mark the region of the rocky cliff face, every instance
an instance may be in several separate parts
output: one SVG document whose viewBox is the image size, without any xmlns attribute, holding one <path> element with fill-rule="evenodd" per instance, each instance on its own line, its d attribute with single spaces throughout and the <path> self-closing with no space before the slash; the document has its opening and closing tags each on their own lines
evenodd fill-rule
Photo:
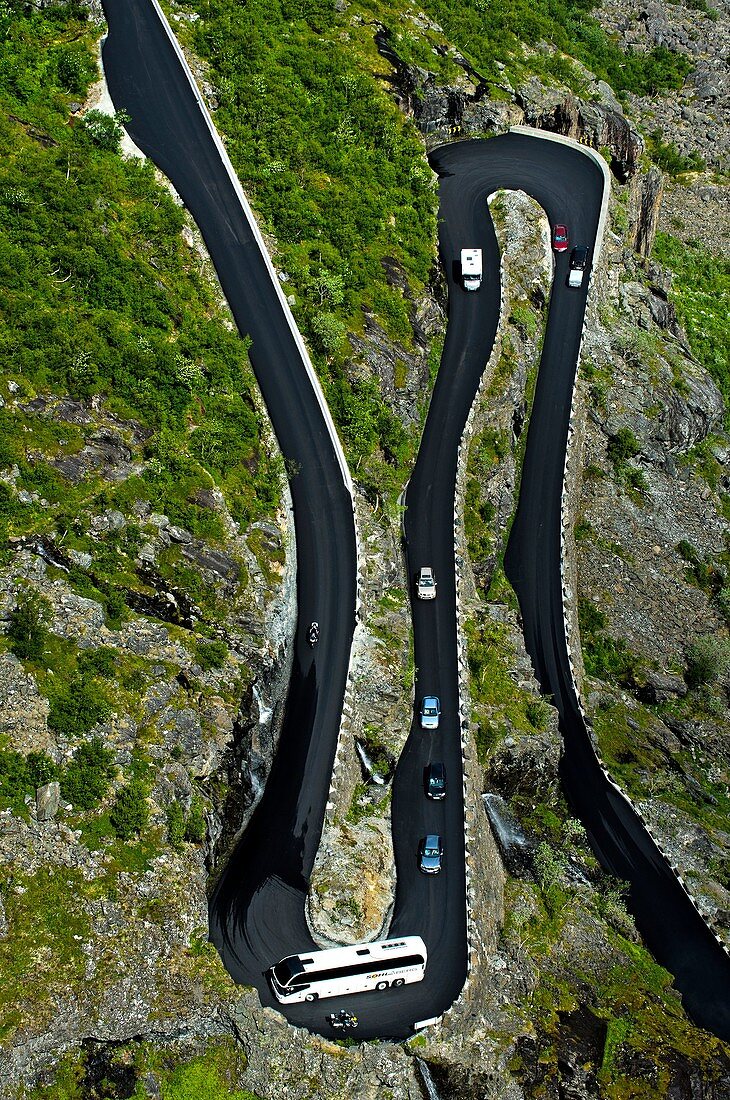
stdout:
<svg viewBox="0 0 730 1100">
<path fill-rule="evenodd" d="M 0 1058 L 0 1092 L 15 1100 L 19 1080 L 48 1082 L 60 1053 L 87 1044 L 86 1088 L 118 1080 L 118 1095 L 160 1095 L 160 1072 L 137 1073 L 139 1039 L 168 1052 L 207 1053 L 232 1035 L 242 1056 L 227 1055 L 227 1083 L 269 1097 L 420 1098 L 431 1080 L 444 1098 L 511 1100 L 541 1096 L 587 1100 L 647 1081 L 676 1098 L 720 1100 L 730 1092 L 730 1067 L 723 1049 L 687 1025 L 665 979 L 642 953 L 618 893 L 606 882 L 560 799 L 557 784 L 559 745 L 553 714 L 538 701 L 515 610 L 500 578 L 499 555 L 512 510 L 549 279 L 547 227 L 525 197 L 511 196 L 495 209 L 507 257 L 509 296 L 492 390 L 478 418 L 466 482 L 467 514 L 486 537 L 473 553 L 465 610 L 471 624 L 487 627 L 485 651 L 500 658 L 474 676 L 473 751 L 467 769 L 472 865 L 472 976 L 468 989 L 443 1023 L 407 1043 L 344 1047 L 290 1029 L 250 991 L 235 990 L 206 941 L 206 871 L 220 862 L 255 802 L 270 766 L 294 603 L 285 514 L 240 533 L 215 490 L 204 501 L 227 531 L 215 545 L 171 520 L 142 497 L 89 514 L 84 548 L 44 538 L 16 543 L 0 574 L 0 599 L 5 629 L 21 595 L 31 589 L 48 601 L 53 652 L 113 650 L 126 676 L 112 712 L 92 728 L 112 749 L 120 777 L 130 772 L 141 745 L 156 774 L 149 795 L 150 837 L 144 845 L 118 841 L 71 810 L 50 784 L 0 820 L 0 949 L 17 981 L 4 988 L 0 1002 L 15 1014 Z M 600 277 L 603 306 L 593 312 L 582 368 L 585 479 L 577 537 L 580 592 L 605 617 L 598 633 L 619 638 L 638 656 L 623 687 L 589 676 L 584 682 L 606 756 L 618 731 L 617 778 L 628 785 L 720 922 L 728 922 L 725 680 L 700 696 L 701 711 L 685 709 L 687 630 L 713 635 L 724 627 L 714 586 L 726 547 L 722 494 L 730 488 L 729 449 L 721 434 L 722 408 L 716 388 L 689 355 L 660 271 L 644 272 L 613 236 Z M 387 785 L 411 715 L 407 608 L 396 531 L 360 502 L 367 550 L 368 600 L 355 654 L 358 708 L 346 730 L 330 815 L 313 880 L 310 917 L 317 935 L 342 941 L 378 932 L 393 894 L 387 846 Z M 636 178 L 642 142 L 605 85 L 585 99 L 529 81 L 492 99 L 491 87 L 461 58 L 462 82 L 441 88 L 432 72 L 402 65 L 386 36 L 379 34 L 380 52 L 394 64 L 394 92 L 433 144 L 457 134 L 490 133 L 524 121 L 610 148 L 616 175 Z M 28 417 L 80 428 L 80 447 L 53 458 L 66 478 L 122 484 L 144 466 L 143 434 L 102 407 L 8 393 Z M 412 303 L 416 352 L 408 358 L 371 323 L 352 349 L 379 377 L 391 406 L 412 426 L 428 375 L 427 343 L 445 322 L 436 280 L 432 298 Z M 3 747 L 46 752 L 57 763 L 67 762 L 76 744 L 49 725 L 50 682 L 30 674 L 8 649 L 0 653 Z M 640 17 L 604 2 L 603 18 L 629 42 L 659 43 L 673 20 L 685 20 L 687 50 L 693 41 L 687 8 L 651 4 Z M 630 209 L 628 233 L 642 256 L 650 251 L 662 185 L 652 173 L 636 182 L 631 202 L 613 209 L 615 227 Z M 221 668 L 203 668 L 189 629 L 216 596 L 234 611 L 212 634 L 229 648 Z M 703 45 L 681 123 L 702 122 L 722 93 L 722 73 Z M 110 555 L 120 564 L 132 614 L 113 624 L 100 594 L 89 595 Z M 201 797 L 207 813 L 202 835 L 173 846 L 166 841 L 168 808 L 176 801 L 187 815 Z M 702 210 L 707 234 L 722 190 L 706 182 L 675 201 L 675 210 Z M 375 863 L 356 839 L 366 831 L 381 846 Z M 676 118 L 675 105 L 645 103 L 638 112 L 664 111 Z"/>
<path fill-rule="evenodd" d="M 665 141 L 672 141 L 685 155 L 694 152 L 712 166 L 725 169 L 730 151 L 730 129 L 728 125 L 728 107 L 730 103 L 730 80 L 727 67 L 727 45 L 730 38 L 730 10 L 725 0 L 706 4 L 690 3 L 665 4 L 653 1 L 640 4 L 628 4 L 620 0 L 603 0 L 596 13 L 607 30 L 617 35 L 623 46 L 642 52 L 657 47 L 663 47 L 683 55 L 691 62 L 691 72 L 677 96 L 629 97 L 631 115 L 648 131 L 659 129 Z"/>
<path fill-rule="evenodd" d="M 589 74 L 591 99 L 583 99 L 569 91 L 545 87 L 535 76 L 516 89 L 507 83 L 495 85 L 502 94 L 497 98 L 490 97 L 490 88 L 495 84 L 482 78 L 456 50 L 445 51 L 453 62 L 464 70 L 464 78 L 457 84 L 445 87 L 437 84 L 434 74 L 417 66 L 405 64 L 400 58 L 388 32 L 381 28 L 376 35 L 378 50 L 394 67 L 393 84 L 396 96 L 405 110 L 412 114 L 431 147 L 460 136 L 476 136 L 503 131 L 512 125 L 525 124 L 577 139 L 596 148 L 607 147 L 611 151 L 612 167 L 620 179 L 625 180 L 636 172 L 643 145 L 642 139 L 627 119 L 608 85 Z"/>
<path fill-rule="evenodd" d="M 603 25 L 627 47 L 643 51 L 660 45 L 686 56 L 692 68 L 677 95 L 642 97 L 628 95 L 628 113 L 646 133 L 657 133 L 685 157 L 695 159 L 696 165 L 706 164 L 712 169 L 726 172 L 730 153 L 730 127 L 729 123 L 730 87 L 727 62 L 727 44 L 730 39 L 730 10 L 726 2 L 665 4 L 661 3 L 628 4 L 620 0 L 603 0 L 596 13 Z M 722 182 L 701 174 L 691 175 L 667 187 L 660 212 L 660 228 L 685 240 L 700 240 L 712 251 L 727 254 L 730 250 L 730 195 Z"/>
<path fill-rule="evenodd" d="M 717 681 L 693 685 L 690 656 L 698 639 L 711 638 L 720 648 L 728 625 L 710 575 L 721 585 L 729 533 L 721 498 L 730 474 L 722 398 L 711 378 L 688 354 L 675 320 L 666 310 L 661 288 L 632 280 L 633 260 L 623 257 L 627 279 L 602 307 L 606 330 L 600 348 L 586 347 L 587 376 L 582 383 L 590 412 L 586 424 L 583 460 L 586 472 L 576 528 L 580 598 L 598 609 L 602 623 L 584 611 L 584 653 L 595 677 L 623 682 L 624 692 L 586 679 L 600 743 L 620 783 L 633 794 L 699 895 L 705 900 L 707 914 L 725 926 L 729 898 L 724 871 L 729 849 L 722 808 L 728 779 L 726 685 L 720 665 Z M 596 656 L 602 637 L 618 639 L 626 651 L 615 665 Z"/>
</svg>

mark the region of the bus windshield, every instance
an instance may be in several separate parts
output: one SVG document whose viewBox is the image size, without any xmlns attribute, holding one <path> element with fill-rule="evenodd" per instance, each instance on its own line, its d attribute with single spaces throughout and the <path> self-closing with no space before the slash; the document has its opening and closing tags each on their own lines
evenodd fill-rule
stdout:
<svg viewBox="0 0 730 1100">
<path fill-rule="evenodd" d="M 291 956 L 286 958 L 273 967 L 273 975 L 278 984 L 285 988 L 295 977 L 304 973 L 304 967 L 298 956 Z"/>
</svg>

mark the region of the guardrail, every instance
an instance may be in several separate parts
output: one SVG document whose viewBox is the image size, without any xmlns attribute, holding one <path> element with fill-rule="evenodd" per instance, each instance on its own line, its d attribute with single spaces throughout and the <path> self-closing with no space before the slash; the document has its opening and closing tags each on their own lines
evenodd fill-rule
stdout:
<svg viewBox="0 0 730 1100">
<path fill-rule="evenodd" d="M 572 517 L 568 504 L 568 482 L 571 464 L 576 453 L 574 443 L 576 435 L 576 412 L 578 381 L 578 370 L 576 366 L 570 411 L 561 496 L 560 567 L 564 633 L 574 695 L 587 731 L 592 728 L 583 703 L 574 664 L 571 640 L 570 620 L 567 610 L 570 598 L 570 590 L 566 580 L 566 542 L 570 537 Z M 692 893 L 683 878 L 680 870 L 675 866 L 640 809 L 612 778 L 593 738 L 591 740 L 593 751 L 604 778 L 636 815 L 656 849 L 674 875 L 692 905 L 725 953 L 730 957 L 730 949 L 714 928 L 712 920 Z M 568 145 L 592 159 L 601 169 L 604 179 L 604 189 L 594 251 L 594 265 L 597 266 L 601 253 L 610 196 L 610 173 L 605 161 L 598 152 L 572 139 L 523 126 L 516 126 L 511 130 L 546 140 L 556 141 Z M 579 365 L 588 322 L 586 309 L 578 355 Z M 591 274 L 587 302 L 591 305 L 595 295 L 595 285 Z"/>
</svg>

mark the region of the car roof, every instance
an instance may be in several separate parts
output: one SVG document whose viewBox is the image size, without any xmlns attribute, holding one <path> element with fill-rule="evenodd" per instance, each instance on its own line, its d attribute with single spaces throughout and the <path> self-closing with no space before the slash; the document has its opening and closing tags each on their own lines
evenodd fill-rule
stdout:
<svg viewBox="0 0 730 1100">
<path fill-rule="evenodd" d="M 438 697 L 429 695 L 423 698 L 423 706 L 430 705 L 438 705 L 439 702 Z"/>
<path fill-rule="evenodd" d="M 429 763 L 429 773 L 433 775 L 441 775 L 445 773 L 445 768 L 444 763 L 437 761 Z"/>
<path fill-rule="evenodd" d="M 424 846 L 429 847 L 438 848 L 441 843 L 441 837 L 437 834 L 428 834 L 424 839 Z"/>
</svg>

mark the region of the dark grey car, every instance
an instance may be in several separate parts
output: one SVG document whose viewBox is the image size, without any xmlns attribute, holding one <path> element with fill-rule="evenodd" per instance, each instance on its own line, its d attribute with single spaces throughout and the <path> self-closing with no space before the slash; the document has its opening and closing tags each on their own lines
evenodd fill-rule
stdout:
<svg viewBox="0 0 730 1100">
<path fill-rule="evenodd" d="M 424 874 L 438 874 L 442 869 L 444 848 L 442 836 L 434 834 L 430 834 L 421 839 L 419 851 L 420 857 L 419 863 L 420 869 Z"/>
<path fill-rule="evenodd" d="M 432 799 L 440 800 L 446 797 L 446 771 L 443 762 L 431 762 L 426 769 L 425 778 L 425 787 L 427 796 Z"/>
</svg>

